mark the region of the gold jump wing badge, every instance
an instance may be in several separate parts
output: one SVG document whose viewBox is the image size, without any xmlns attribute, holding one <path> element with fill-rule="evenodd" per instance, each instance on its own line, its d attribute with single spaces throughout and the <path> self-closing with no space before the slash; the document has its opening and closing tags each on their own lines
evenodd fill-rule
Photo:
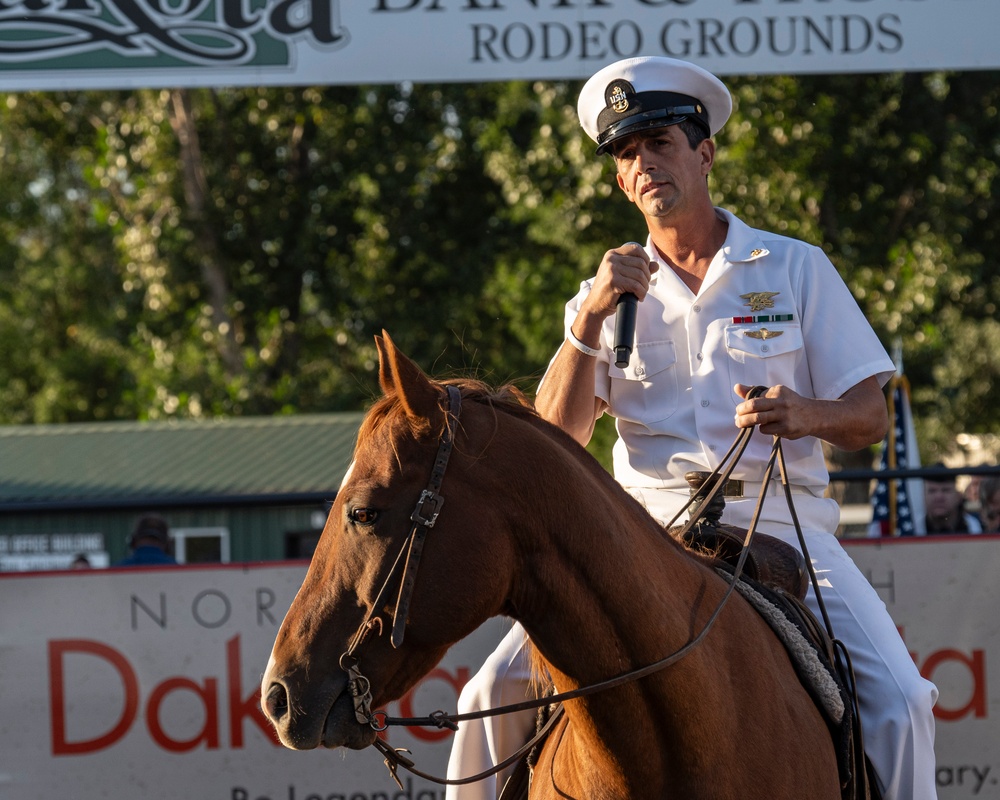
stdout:
<svg viewBox="0 0 1000 800">
<path fill-rule="evenodd" d="M 782 330 L 774 331 L 764 328 L 757 330 L 749 330 L 745 331 L 745 335 L 751 338 L 765 340 L 778 337 L 784 333 Z"/>
<path fill-rule="evenodd" d="M 777 292 L 764 291 L 762 292 L 752 292 L 740 295 L 740 298 L 746 301 L 745 305 L 749 307 L 753 311 L 758 311 L 774 307 L 774 302 L 772 298 L 781 293 Z"/>
</svg>

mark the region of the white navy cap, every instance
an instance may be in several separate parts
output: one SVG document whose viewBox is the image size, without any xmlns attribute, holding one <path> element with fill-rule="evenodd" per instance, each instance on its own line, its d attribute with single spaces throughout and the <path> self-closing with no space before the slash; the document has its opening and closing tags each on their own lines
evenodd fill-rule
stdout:
<svg viewBox="0 0 1000 800">
<path fill-rule="evenodd" d="M 619 61 L 605 67 L 589 79 L 582 89 L 578 103 L 578 116 L 585 131 L 598 145 L 597 154 L 604 153 L 613 141 L 641 130 L 673 125 L 687 119 L 701 125 L 709 136 L 714 136 L 722 127 L 732 112 L 732 97 L 721 80 L 707 71 L 686 61 L 665 57 L 637 57 Z"/>
</svg>

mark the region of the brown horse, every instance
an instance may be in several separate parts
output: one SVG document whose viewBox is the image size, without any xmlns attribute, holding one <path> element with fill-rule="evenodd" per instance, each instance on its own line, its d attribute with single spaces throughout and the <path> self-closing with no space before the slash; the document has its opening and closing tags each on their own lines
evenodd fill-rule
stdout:
<svg viewBox="0 0 1000 800">
<path fill-rule="evenodd" d="M 263 706 L 285 746 L 298 749 L 371 746 L 377 733 L 357 715 L 340 657 L 351 647 L 360 673 L 369 680 L 375 708 L 400 697 L 437 663 L 450 646 L 494 615 L 508 615 L 522 622 L 558 689 L 567 692 L 655 662 L 684 646 L 701 631 L 728 587 L 707 562 L 686 552 L 575 442 L 508 393 L 492 393 L 475 381 L 439 383 L 429 379 L 385 337 L 378 340 L 383 397 L 371 410 L 360 430 L 353 464 L 339 491 L 305 580 L 279 631 L 262 685 Z M 542 749 L 531 786 L 531 798 L 735 800 L 840 800 L 838 772 L 830 734 L 773 632 L 738 595 L 733 595 L 707 637 L 680 661 L 641 680 L 566 702 L 566 712 Z M 428 500 L 437 522 L 426 533 L 426 546 L 392 644 L 389 635 L 399 583 L 393 561 L 405 552 L 414 505 L 431 475 L 445 501 Z M 454 441 L 446 476 L 439 462 L 453 428 Z M 460 387 L 461 411 L 449 407 L 449 385 Z M 391 596 L 379 591 L 392 583 Z"/>
</svg>

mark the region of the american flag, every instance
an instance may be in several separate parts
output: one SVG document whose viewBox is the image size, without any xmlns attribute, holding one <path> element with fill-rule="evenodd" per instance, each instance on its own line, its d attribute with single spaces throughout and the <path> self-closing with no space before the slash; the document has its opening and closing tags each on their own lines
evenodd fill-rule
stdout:
<svg viewBox="0 0 1000 800">
<path fill-rule="evenodd" d="M 926 531 L 922 479 L 878 479 L 872 498 L 873 519 L 869 536 L 905 536 L 924 535 Z M 887 386 L 887 403 L 889 407 L 889 429 L 881 446 L 879 470 L 912 469 L 920 467 L 920 458 L 910 408 L 909 384 L 899 369 Z"/>
</svg>

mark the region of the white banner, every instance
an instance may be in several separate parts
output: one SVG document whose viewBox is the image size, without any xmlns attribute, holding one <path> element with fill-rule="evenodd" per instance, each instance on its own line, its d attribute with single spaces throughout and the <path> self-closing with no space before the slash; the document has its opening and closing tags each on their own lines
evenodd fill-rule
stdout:
<svg viewBox="0 0 1000 800">
<path fill-rule="evenodd" d="M 0 7 L 0 90 L 245 85 L 339 84 L 585 78 L 612 60 L 638 55 L 665 55 L 691 60 L 719 74 L 916 71 L 939 69 L 982 69 L 1000 66 L 995 36 L 1000 27 L 1000 4 L 994 0 L 260 0 L 11 0 Z"/>
<path fill-rule="evenodd" d="M 849 553 L 882 597 L 922 675 L 936 684 L 941 692 L 935 710 L 938 793 L 941 800 L 964 798 L 1000 798 L 1000 685 L 987 679 L 1000 668 L 1000 620 L 996 577 L 1000 568 L 1000 536 L 911 537 L 880 540 L 853 540 L 846 542 Z"/>
<path fill-rule="evenodd" d="M 292 751 L 277 745 L 259 708 L 259 684 L 277 629 L 304 576 L 303 565 L 258 567 L 181 567 L 0 576 L 0 797 L 4 800 L 96 800 L 136 798 L 147 800 L 440 800 L 443 787 L 401 774 L 404 790 L 395 786 L 374 747 L 362 752 Z M 505 623 L 494 619 L 460 644 L 408 696 L 387 709 L 392 716 L 424 715 L 438 709 L 454 712 L 460 688 L 506 631 Z M 392 728 L 387 741 L 412 751 L 423 771 L 444 776 L 451 734 L 448 730 Z"/>
<path fill-rule="evenodd" d="M 200 567 L 0 575 L 0 798 L 7 800 L 139 798 L 160 800 L 440 800 L 444 790 L 436 784 L 404 775 L 402 791 L 393 784 L 376 750 L 289 752 L 274 743 L 259 709 L 258 686 L 277 628 L 305 573 L 302 565 Z M 986 680 L 1000 665 L 1000 619 L 996 612 L 995 576 L 1000 570 L 1000 537 L 848 542 L 848 549 L 887 602 L 922 673 L 939 685 L 937 753 L 941 800 L 1000 798 L 1000 684 Z M 505 623 L 493 619 L 449 652 L 445 660 L 404 699 L 388 708 L 392 716 L 421 716 L 438 709 L 453 711 L 460 688 L 506 631 Z M 452 734 L 434 729 L 390 730 L 390 744 L 411 750 L 420 770 L 443 776 Z"/>
</svg>

